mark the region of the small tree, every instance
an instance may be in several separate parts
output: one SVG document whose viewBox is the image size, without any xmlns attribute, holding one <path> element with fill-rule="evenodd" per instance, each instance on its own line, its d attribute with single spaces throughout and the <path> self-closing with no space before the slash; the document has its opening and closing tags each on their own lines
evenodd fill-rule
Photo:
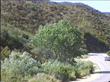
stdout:
<svg viewBox="0 0 110 82">
<path fill-rule="evenodd" d="M 47 57 L 51 57 L 59 60 L 62 61 L 70 62 L 74 60 L 74 57 L 81 55 L 80 51 L 81 53 L 81 50 L 80 49 L 82 45 L 82 40 L 81 33 L 75 28 L 71 26 L 69 22 L 62 20 L 63 21 L 59 21 L 58 23 L 46 25 L 45 26 L 40 28 L 38 32 L 35 36 L 33 40 L 33 44 L 39 48 L 42 49 L 49 51 L 53 53 L 53 55 L 51 54 L 49 55 L 52 55 Z"/>
</svg>

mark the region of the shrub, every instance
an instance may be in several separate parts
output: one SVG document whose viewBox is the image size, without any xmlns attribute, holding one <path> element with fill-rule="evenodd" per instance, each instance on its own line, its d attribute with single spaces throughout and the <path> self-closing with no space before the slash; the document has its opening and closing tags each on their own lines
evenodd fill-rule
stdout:
<svg viewBox="0 0 110 82">
<path fill-rule="evenodd" d="M 79 60 L 75 62 L 77 63 L 75 65 L 76 71 L 76 77 L 80 78 L 90 74 L 92 73 L 94 69 L 93 68 L 93 63 L 89 61 L 83 61 Z"/>
<path fill-rule="evenodd" d="M 21 53 L 12 52 L 8 59 L 7 58 L 2 61 L 1 64 L 1 77 L 2 81 L 6 82 L 10 82 L 8 81 L 13 82 L 23 82 L 23 79 L 24 81 L 26 77 L 29 77 L 35 74 L 36 74 L 42 70 L 38 69 L 40 68 L 40 64 L 32 58 L 31 59 L 31 55 L 30 57 L 29 55 L 25 53 L 21 54 Z"/>
<path fill-rule="evenodd" d="M 73 66 L 69 64 L 62 63 L 56 60 L 54 61 L 52 61 L 52 60 L 48 62 L 43 64 L 42 67 L 43 65 L 44 71 L 45 72 L 49 74 L 55 75 L 55 77 L 63 81 L 69 80 L 72 79 L 70 80 L 75 80 L 76 79 L 74 66 Z"/>
<path fill-rule="evenodd" d="M 17 32 L 13 32 L 13 30 L 10 32 L 9 32 L 6 30 L 1 30 L 0 35 L 1 33 L 1 43 L 2 43 L 4 44 L 0 44 L 0 45 L 4 47 L 7 46 L 11 49 L 19 49 L 23 47 L 23 46 L 21 42 L 22 38 L 21 40 L 20 35 L 17 34 Z"/>
<path fill-rule="evenodd" d="M 53 76 L 48 75 L 44 73 L 38 73 L 36 76 L 28 80 L 30 81 L 27 82 L 61 82 L 58 80 Z"/>
<path fill-rule="evenodd" d="M 110 51 L 109 51 L 107 53 L 110 57 Z"/>
<path fill-rule="evenodd" d="M 2 59 L 6 58 L 7 56 L 8 58 L 11 52 L 11 51 L 7 46 L 3 48 L 1 52 L 1 55 Z"/>
<path fill-rule="evenodd" d="M 54 24 L 46 25 L 40 29 L 39 30 L 37 34 L 35 36 L 33 40 L 33 43 L 34 45 L 42 50 L 43 49 L 48 52 L 53 53 L 53 54 L 54 55 L 50 54 L 53 55 L 48 57 L 52 57 L 61 61 L 72 62 L 73 62 L 74 58 L 74 57 L 79 56 L 81 55 L 81 51 L 82 41 L 81 33 L 75 28 L 70 25 L 69 22 L 65 21 L 59 21 L 59 22 Z"/>
<path fill-rule="evenodd" d="M 93 63 L 89 61 L 86 61 L 76 60 L 76 62 L 73 66 L 70 64 L 62 63 L 56 60 L 54 61 L 50 61 L 46 63 L 43 64 L 44 72 L 52 75 L 55 75 L 55 77 L 63 81 L 74 80 L 76 80 L 76 78 L 80 78 L 90 74 L 93 73 L 94 68 L 93 67 Z"/>
</svg>

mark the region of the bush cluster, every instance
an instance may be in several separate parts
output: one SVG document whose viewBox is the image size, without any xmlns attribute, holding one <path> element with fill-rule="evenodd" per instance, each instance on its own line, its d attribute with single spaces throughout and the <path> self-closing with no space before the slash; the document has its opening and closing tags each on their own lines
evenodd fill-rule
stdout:
<svg viewBox="0 0 110 82">
<path fill-rule="evenodd" d="M 9 54 L 9 58 L 5 58 L 1 63 L 1 77 L 2 81 L 6 82 L 10 82 L 8 81 L 13 82 L 24 82 L 22 81 L 26 79 L 25 78 L 29 77 L 35 74 L 36 74 L 42 70 L 38 69 L 40 68 L 40 64 L 30 56 L 24 52 L 23 54 L 16 52 L 12 52 L 10 56 Z"/>
<path fill-rule="evenodd" d="M 58 79 L 62 81 L 74 80 L 80 77 L 82 77 L 89 74 L 93 71 L 93 66 L 91 63 L 78 61 L 75 62 L 74 58 L 78 56 L 81 56 L 83 52 L 81 48 L 82 46 L 82 36 L 80 32 L 75 28 L 70 25 L 69 22 L 65 21 L 60 21 L 57 23 L 53 24 L 42 27 L 36 35 L 33 40 L 33 44 L 37 47 L 34 49 L 39 49 L 36 51 L 40 51 L 41 53 L 41 55 L 37 55 L 37 60 L 33 59 L 29 54 L 25 52 L 23 53 L 16 52 L 12 52 L 10 56 L 9 54 L 9 58 L 4 58 L 6 59 L 2 60 L 1 73 L 2 77 L 2 81 L 9 82 L 7 81 L 16 82 L 23 82 L 27 80 L 28 80 L 28 78 L 32 78 L 32 79 L 31 82 L 35 80 L 41 80 L 41 82 L 45 80 L 49 81 Z M 33 78 L 32 77 L 36 75 L 42 77 L 44 76 L 44 78 Z M 40 75 L 38 74 L 42 72 L 45 73 Z M 50 75 L 54 76 L 54 78 L 49 76 L 48 75 Z M 49 80 L 45 78 L 50 78 L 50 80 Z M 43 62 L 42 63 L 43 64 L 39 63 L 39 62 Z M 45 62 L 44 62 L 41 61 L 45 60 Z M 33 49 L 34 53 L 36 50 L 34 51 Z"/>
<path fill-rule="evenodd" d="M 41 64 L 35 60 L 30 56 L 26 53 L 24 52 L 23 54 L 14 52 L 13 53 L 12 52 L 10 56 L 9 54 L 9 58 L 4 58 L 6 59 L 2 61 L 1 66 L 1 80 L 7 82 L 11 81 L 12 82 L 22 82 L 30 80 L 28 81 L 30 82 L 34 82 L 38 81 L 43 82 L 41 81 L 54 82 L 74 80 L 80 77 L 80 78 L 86 75 L 89 75 L 92 71 L 93 73 L 93 64 L 91 62 L 77 61 L 76 60 L 76 64 L 72 65 L 68 63 L 64 63 L 57 60 L 49 60 L 49 61 L 42 64 Z M 41 78 L 42 77 L 44 78 Z"/>
<path fill-rule="evenodd" d="M 110 57 L 110 51 L 109 51 L 107 53 Z"/>
<path fill-rule="evenodd" d="M 63 81 L 70 80 L 68 79 L 75 80 L 76 78 L 75 74 L 75 70 L 74 66 L 73 66 L 69 64 L 62 63 L 57 60 L 53 61 L 52 60 L 48 62 L 43 64 L 42 67 L 43 65 L 44 71 L 45 72 L 49 74 L 52 74 L 57 78 Z"/>
<path fill-rule="evenodd" d="M 78 78 L 82 78 L 84 76 L 88 75 L 92 73 L 94 69 L 93 67 L 93 63 L 92 63 L 88 61 L 81 61 L 79 60 L 75 62 L 77 63 L 73 65 L 66 63 L 62 63 L 56 60 L 55 61 L 51 61 L 43 64 L 44 72 L 48 73 L 49 74 L 55 75 L 55 77 L 63 81 L 74 80 Z"/>
<path fill-rule="evenodd" d="M 80 77 L 80 78 L 86 75 L 89 75 L 93 70 L 93 64 L 88 62 L 80 61 L 75 61 L 74 57 L 79 57 L 83 54 L 82 43 L 83 45 L 82 39 L 82 35 L 79 31 L 79 30 L 71 26 L 69 22 L 68 21 L 64 21 L 62 20 L 57 23 L 53 24 L 50 24 L 45 26 L 40 29 L 33 39 L 33 41 L 32 41 L 34 45 L 31 46 L 35 46 L 32 52 L 36 52 L 36 48 L 39 54 L 34 56 L 33 55 L 31 56 L 26 52 L 21 53 L 19 52 L 12 52 L 10 56 L 7 48 L 6 49 L 4 52 L 7 51 L 8 55 L 9 56 L 8 58 L 4 58 L 1 63 L 1 75 L 2 81 L 7 82 L 28 82 L 26 81 L 33 82 L 43 82 L 45 81 L 50 82 L 54 82 L 74 80 Z M 13 38 L 18 38 L 15 40 L 19 40 L 19 37 L 15 37 Z M 26 43 L 24 39 L 22 43 Z M 4 54 L 3 51 L 2 53 Z M 36 56 L 36 60 L 35 57 L 35 56 Z M 45 62 L 42 62 L 43 61 Z"/>
</svg>

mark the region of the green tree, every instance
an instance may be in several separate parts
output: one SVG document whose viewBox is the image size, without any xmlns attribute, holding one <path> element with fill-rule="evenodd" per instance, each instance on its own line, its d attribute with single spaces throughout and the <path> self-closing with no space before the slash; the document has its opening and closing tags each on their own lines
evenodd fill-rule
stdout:
<svg viewBox="0 0 110 82">
<path fill-rule="evenodd" d="M 59 21 L 58 23 L 46 25 L 45 26 L 40 28 L 38 32 L 35 36 L 33 40 L 33 44 L 37 47 L 44 50 L 51 52 L 52 54 L 49 55 L 48 53 L 48 57 L 57 59 L 61 61 L 71 62 L 75 59 L 73 58 L 81 55 L 82 38 L 82 36 L 80 32 L 75 28 L 71 26 L 69 22 L 62 20 L 63 21 Z"/>
</svg>

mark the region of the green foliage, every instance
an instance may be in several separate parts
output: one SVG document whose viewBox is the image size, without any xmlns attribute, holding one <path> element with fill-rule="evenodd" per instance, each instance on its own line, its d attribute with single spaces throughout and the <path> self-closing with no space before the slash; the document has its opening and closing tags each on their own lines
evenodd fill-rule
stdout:
<svg viewBox="0 0 110 82">
<path fill-rule="evenodd" d="M 12 52 L 8 59 L 7 58 L 2 61 L 1 64 L 1 80 L 5 82 L 10 82 L 8 81 L 13 82 L 25 82 L 23 81 L 28 79 L 27 78 L 35 74 L 36 74 L 42 70 L 39 70 L 40 66 L 40 64 L 30 56 L 26 53 L 24 52 L 23 54 L 15 52 Z"/>
<path fill-rule="evenodd" d="M 7 27 L 5 27 L 5 26 L 1 28 L 1 33 L 0 31 L 1 37 L 1 41 L 0 45 L 1 47 L 1 51 L 7 46 L 11 51 L 17 49 L 19 51 L 25 51 L 30 52 L 27 50 L 31 50 L 33 47 L 31 42 L 29 41 L 31 40 L 30 37 L 31 35 L 29 33 L 21 31 L 17 29 L 15 29 L 12 27 L 13 28 Z"/>
<path fill-rule="evenodd" d="M 105 43 L 106 46 L 109 45 L 110 41 L 110 23 L 109 25 L 110 21 L 110 17 L 107 18 L 107 16 L 100 13 L 101 12 L 96 13 L 95 10 L 93 13 L 89 12 L 89 10 L 93 10 L 91 9 L 88 10 L 88 8 L 86 12 L 84 9 L 83 7 L 81 11 L 80 9 L 80 13 L 76 14 L 71 14 L 68 16 L 66 16 L 66 19 L 71 22 L 72 25 L 78 26 L 78 27 L 85 36 L 87 32 L 88 33 L 92 35 L 94 36 L 92 37 L 95 37 L 101 42 Z M 88 47 L 95 46 L 97 45 L 91 44 L 89 43 L 90 46 Z M 98 46 L 99 48 L 101 47 L 99 46 Z M 93 50 L 95 50 L 94 47 Z M 86 10 L 86 7 L 85 8 Z M 86 13 L 86 16 L 85 14 Z M 100 44 L 101 46 L 101 43 Z"/>
<path fill-rule="evenodd" d="M 75 67 L 76 69 L 76 77 L 80 78 L 90 74 L 92 73 L 94 69 L 93 64 L 92 62 L 87 61 L 83 61 L 77 60 L 76 63 Z"/>
<path fill-rule="evenodd" d="M 12 1 L 8 0 L 6 1 L 2 0 L 2 8 L 1 6 L 2 10 L 2 22 L 5 26 L 6 25 L 10 24 L 16 28 L 18 28 L 22 30 L 27 31 L 32 33 L 32 31 L 35 32 L 34 30 L 38 28 L 39 26 L 40 25 L 44 23 L 41 22 L 36 20 L 40 20 L 42 21 L 45 19 L 41 18 L 41 17 L 42 9 L 40 3 L 39 5 L 31 2 L 31 0 L 29 4 L 28 1 L 22 0 L 24 1 L 18 1 L 14 0 Z M 37 13 L 41 12 L 40 14 Z"/>
<path fill-rule="evenodd" d="M 22 1 L 20 0 L 20 2 L 16 0 L 10 1 L 12 0 L 2 0 L 1 3 L 1 24 L 2 22 L 1 27 L 4 28 L 3 26 L 5 25 L 5 28 L 11 28 L 12 30 L 15 29 L 20 30 L 21 34 L 22 32 L 23 31 L 28 32 L 32 34 L 34 34 L 38 29 L 40 25 L 46 25 L 48 23 L 55 23 L 65 18 L 69 18 L 68 19 L 74 26 L 78 26 L 78 28 L 80 28 L 82 33 L 89 33 L 95 37 L 99 40 L 103 42 L 107 45 L 110 45 L 110 16 L 105 15 L 86 5 L 82 4 L 62 5 L 60 4 L 41 4 L 40 3 L 38 4 L 31 2 L 33 1 L 22 0 Z M 8 27 L 8 25 L 11 25 L 15 28 L 9 27 Z M 94 46 L 90 43 L 89 44 L 90 46 Z M 94 49 L 93 47 L 92 49 Z M 29 2 L 31 3 L 28 3 Z"/>
<path fill-rule="evenodd" d="M 23 45 L 25 45 L 31 47 L 32 47 L 30 42 L 28 45 L 29 40 L 28 37 L 33 34 L 37 31 L 40 25 L 42 25 L 42 27 L 36 35 L 34 39 L 34 43 L 38 49 L 37 52 L 38 54 L 36 55 L 36 50 L 34 51 L 37 58 L 37 60 L 47 62 L 42 65 L 42 67 L 38 64 L 39 63 L 26 54 L 27 55 L 24 55 L 20 53 L 14 53 L 15 55 L 14 56 L 11 54 L 8 59 L 6 59 L 2 61 L 1 72 L 2 80 L 6 82 L 22 82 L 27 81 L 27 78 L 31 77 L 35 74 L 41 72 L 43 68 L 44 69 L 46 73 L 52 74 L 59 78 L 60 79 L 66 78 L 67 79 L 76 79 L 77 77 L 81 77 L 86 75 L 93 71 L 93 65 L 90 63 L 78 63 L 77 61 L 76 65 L 71 66 L 71 65 L 64 64 L 65 61 L 66 62 L 70 62 L 73 64 L 74 57 L 79 56 L 80 56 L 82 49 L 81 50 L 82 42 L 81 34 L 76 28 L 80 29 L 83 34 L 87 32 L 88 32 L 94 36 L 109 45 L 110 41 L 110 18 L 101 13 L 97 13 L 92 10 L 92 13 L 91 11 L 91 7 L 89 10 L 85 5 L 84 7 L 80 7 L 80 5 L 72 6 L 68 6 L 56 4 L 38 4 L 30 2 L 27 2 L 27 0 L 23 0 L 20 2 L 16 0 L 2 0 L 1 3 L 1 26 L 3 30 L 0 32 L 1 34 L 1 42 L 0 47 L 1 45 L 3 49 L 4 48 L 1 53 L 6 56 L 8 56 L 10 52 L 6 46 L 7 46 L 11 49 L 21 49 L 21 52 L 25 50 Z M 73 24 L 73 26 L 68 23 L 67 21 L 62 21 L 58 22 L 59 20 L 64 19 L 65 15 L 67 17 L 69 16 L 69 20 L 71 20 L 71 24 Z M 59 59 L 56 61 L 52 62 L 48 62 L 48 59 Z M 43 77 L 42 73 L 41 75 L 42 76 L 38 75 L 39 77 Z M 37 80 L 40 79 L 40 82 L 42 78 L 37 78 Z M 46 81 L 44 77 L 43 82 Z M 45 77 L 49 77 L 46 75 L 44 74 Z M 62 63 L 58 61 L 63 61 L 63 63 Z M 50 23 L 49 24 L 49 25 L 46 25 L 46 24 Z M 50 24 L 51 23 L 56 23 L 54 24 Z M 70 16 L 69 15 L 72 15 L 72 17 Z M 49 82 L 48 79 L 47 82 Z M 79 27 L 74 27 L 77 26 Z M 51 79 L 50 75 L 49 76 Z"/>
<path fill-rule="evenodd" d="M 29 80 L 28 82 L 62 82 L 58 80 L 53 76 L 52 76 L 42 73 L 38 73 L 37 75 L 30 79 Z"/>
<path fill-rule="evenodd" d="M 73 66 L 69 64 L 62 63 L 56 60 L 55 61 L 51 61 L 47 62 L 42 65 L 44 69 L 44 72 L 49 73 L 47 74 L 55 75 L 55 77 L 63 81 L 70 80 L 75 80 L 76 78 L 75 74 L 75 70 L 74 66 Z"/>
<path fill-rule="evenodd" d="M 109 51 L 107 53 L 110 57 L 110 51 Z"/>
<path fill-rule="evenodd" d="M 78 79 L 76 78 L 81 78 L 90 74 L 93 73 L 94 70 L 93 63 L 89 61 L 85 61 L 77 60 L 75 64 L 73 65 L 67 63 L 63 63 L 56 60 L 54 61 L 50 61 L 43 64 L 42 63 L 44 70 L 44 72 L 48 74 L 53 75 L 57 78 L 63 81 L 74 80 Z"/>
<path fill-rule="evenodd" d="M 35 36 L 33 40 L 33 44 L 37 47 L 41 49 L 47 50 L 48 51 L 52 53 L 53 53 L 52 57 L 61 61 L 69 62 L 73 62 L 74 58 L 75 57 L 80 56 L 82 53 L 81 49 L 82 45 L 82 36 L 80 32 L 75 28 L 70 25 L 69 22 L 65 21 L 59 21 L 58 23 L 46 25 L 40 29 L 39 30 L 37 34 Z"/>
<path fill-rule="evenodd" d="M 39 81 L 41 82 L 45 80 L 45 81 L 50 82 L 65 81 L 74 80 L 78 78 L 76 77 L 82 77 L 89 74 L 93 72 L 93 64 L 90 62 L 76 62 L 76 64 L 72 65 L 68 63 L 64 63 L 57 60 L 49 60 L 46 62 L 42 64 L 41 64 L 37 61 L 33 59 L 30 55 L 25 52 L 22 54 L 18 52 L 12 52 L 10 56 L 9 54 L 9 58 L 5 58 L 5 59 L 1 61 L 1 80 L 7 82 L 11 81 L 12 82 L 27 82 L 29 79 L 29 82 L 34 82 Z M 36 75 L 37 75 L 37 77 L 32 77 Z"/>
</svg>

